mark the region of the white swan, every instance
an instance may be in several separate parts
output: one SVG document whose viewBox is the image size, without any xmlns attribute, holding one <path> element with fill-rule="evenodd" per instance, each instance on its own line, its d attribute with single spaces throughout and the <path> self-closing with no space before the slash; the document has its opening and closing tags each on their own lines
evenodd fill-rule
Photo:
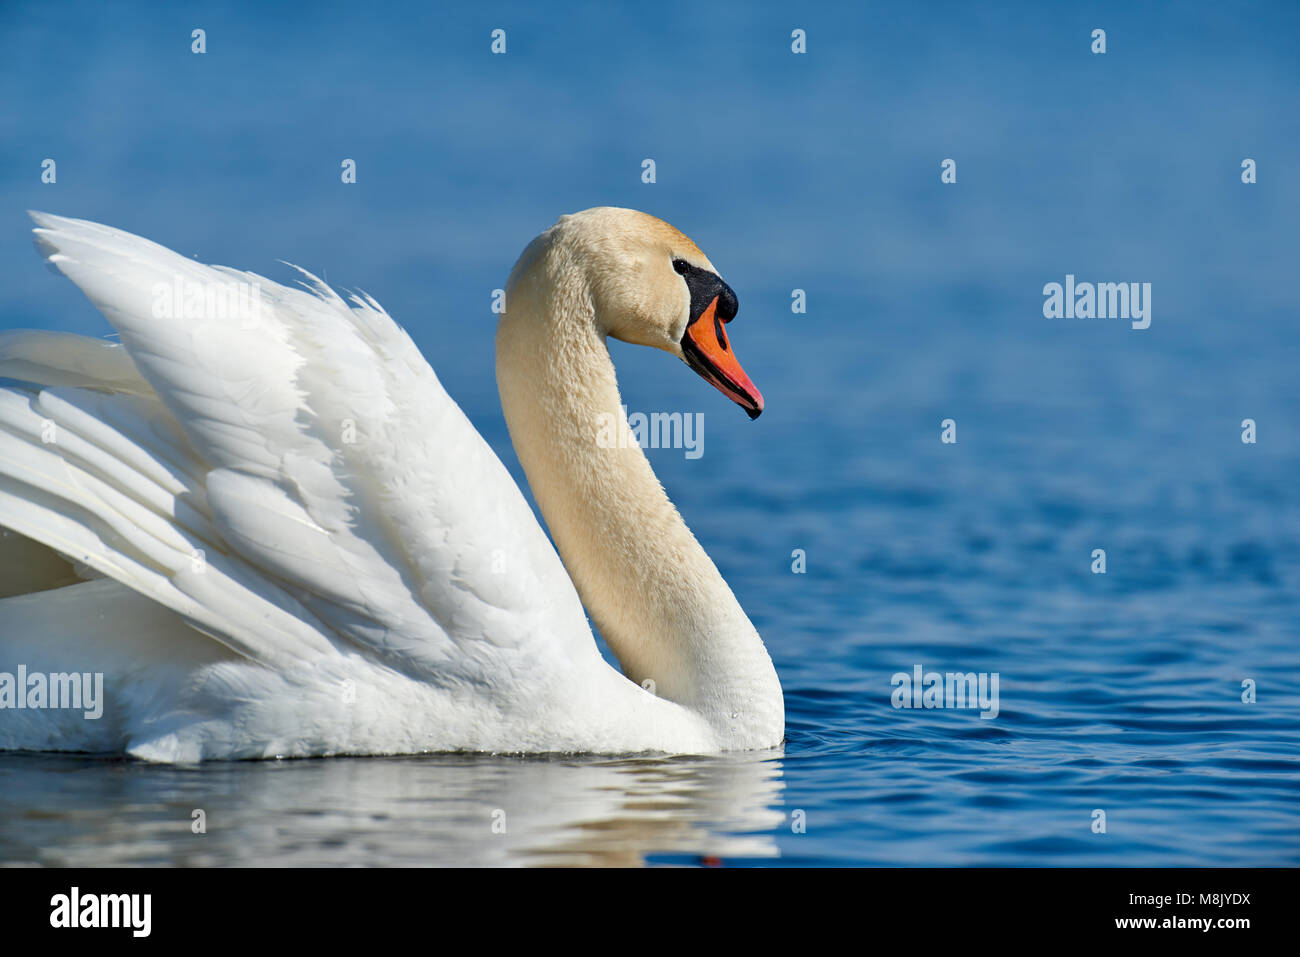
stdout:
<svg viewBox="0 0 1300 957">
<path fill-rule="evenodd" d="M 497 334 L 497 378 L 512 439 L 564 566 L 503 466 L 448 395 L 408 336 L 368 297 L 345 302 L 313 276 L 300 291 L 249 273 L 199 264 L 143 239 L 99 224 L 34 213 L 38 248 L 109 318 L 121 344 L 60 333 L 20 332 L 0 335 L 0 416 L 0 724 L 0 749 L 119 751 L 154 760 L 439 751 L 700 753 L 779 746 L 785 729 L 782 691 L 766 648 L 719 573 L 672 505 L 628 430 L 605 337 L 657 347 L 681 358 L 755 417 L 763 400 L 731 353 L 723 326 L 736 312 L 736 298 L 700 250 L 674 227 L 634 210 L 599 208 L 564 217 L 529 245 L 512 271 Z M 103 674 L 102 717 L 57 704 L 48 674 Z M 624 667 L 621 676 L 599 657 L 583 603 Z M 611 414 L 625 440 L 597 442 L 602 413 Z"/>
</svg>

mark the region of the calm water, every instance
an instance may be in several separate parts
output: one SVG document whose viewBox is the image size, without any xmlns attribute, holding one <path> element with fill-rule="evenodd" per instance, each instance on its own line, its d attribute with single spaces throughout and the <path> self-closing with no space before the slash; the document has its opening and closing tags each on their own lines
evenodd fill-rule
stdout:
<svg viewBox="0 0 1300 957">
<path fill-rule="evenodd" d="M 100 334 L 105 326 L 65 282 L 46 274 L 26 244 L 24 207 L 104 220 L 215 261 L 292 279 L 274 260 L 289 259 L 372 293 L 410 328 L 449 389 L 518 475 L 494 396 L 489 298 L 528 239 L 562 212 L 602 203 L 639 206 L 675 222 L 699 241 L 741 297 L 731 339 L 769 406 L 755 424 L 670 358 L 613 345 L 629 409 L 703 412 L 704 456 L 652 450 L 654 468 L 770 645 L 787 694 L 788 740 L 781 752 L 700 759 L 430 756 L 160 767 L 101 757 L 0 755 L 0 862 L 51 864 L 433 864 L 664 863 L 1122 865 L 1300 865 L 1300 342 L 1294 307 L 1297 188 L 1281 171 L 1297 149 L 1294 9 L 1263 4 L 1243 14 L 1192 5 L 1101 8 L 1114 45 L 1107 59 L 1076 55 L 1093 22 L 1058 23 L 1031 5 L 1011 19 L 972 7 L 807 14 L 811 51 L 803 63 L 784 53 L 790 25 L 780 10 L 687 22 L 589 10 L 563 30 L 553 14 L 512 8 L 510 58 L 488 64 L 483 24 L 464 12 L 420 13 L 398 34 L 347 8 L 307 24 L 214 8 L 207 61 L 188 54 L 190 24 L 155 13 L 117 35 L 89 3 L 14 18 L 0 34 L 7 91 L 4 139 L 61 161 L 57 192 L 16 163 L 0 173 L 0 328 L 36 325 Z M 1041 287 L 1065 276 L 1153 282 L 1153 325 L 1043 319 Z M 914 668 L 999 674 L 1000 713 L 892 708 L 890 677 Z M 711 104 L 706 116 L 668 88 L 689 74 Z M 356 191 L 337 185 L 338 157 L 360 157 Z M 938 186 L 938 160 L 956 155 L 959 185 Z M 1259 184 L 1238 182 L 1241 156 L 1260 159 Z M 638 182 L 643 155 L 659 157 L 659 184 Z M 808 289 L 808 315 L 790 314 L 791 288 Z M 1257 420 L 1259 442 L 1240 442 L 1244 417 Z M 945 418 L 957 421 L 957 444 L 939 442 Z M 207 834 L 190 833 L 193 810 L 205 810 Z M 1090 572 L 1096 548 L 1106 549 L 1106 574 Z"/>
<path fill-rule="evenodd" d="M 787 694 L 789 737 L 783 752 L 712 758 L 515 758 L 452 756 L 217 764 L 176 769 L 98 758 L 0 755 L 0 859 L 51 864 L 495 864 L 692 862 L 709 855 L 731 863 L 1222 865 L 1300 863 L 1300 663 L 1296 486 L 1240 440 L 1224 415 L 1218 453 L 1178 437 L 1180 416 L 1214 423 L 1217 400 L 1147 403 L 1166 386 L 1137 373 L 1109 400 L 1144 413 L 1110 422 L 1069 381 L 1108 354 L 1112 374 L 1132 360 L 1118 349 L 1079 350 L 1065 364 L 1035 372 L 1035 389 L 1021 399 L 999 394 L 998 362 L 1029 363 L 1030 355 L 990 359 L 971 340 L 939 360 L 896 337 L 857 357 L 864 382 L 853 400 L 837 405 L 828 383 L 819 422 L 805 423 L 769 393 L 770 413 L 751 426 L 736 409 L 708 406 L 705 456 L 689 463 L 680 452 L 654 452 L 655 462 L 772 648 Z M 984 721 L 973 711 L 893 709 L 889 676 L 913 667 L 1000 673 L 1000 714 Z M 957 446 L 940 446 L 937 415 L 905 412 L 918 383 L 937 377 L 960 407 Z M 1091 548 L 1107 548 L 1107 574 L 1089 572 Z M 1239 700 L 1244 677 L 1257 682 L 1256 704 Z M 189 832 L 194 808 L 207 814 L 207 834 Z M 1106 811 L 1107 834 L 1091 833 L 1093 809 Z M 808 555 L 805 575 L 790 570 L 794 547 Z M 1282 398 L 1258 412 L 1270 421 L 1283 413 Z M 1203 358 L 1206 373 L 1236 359 Z M 505 813 L 505 834 L 492 830 L 497 810 Z"/>
</svg>

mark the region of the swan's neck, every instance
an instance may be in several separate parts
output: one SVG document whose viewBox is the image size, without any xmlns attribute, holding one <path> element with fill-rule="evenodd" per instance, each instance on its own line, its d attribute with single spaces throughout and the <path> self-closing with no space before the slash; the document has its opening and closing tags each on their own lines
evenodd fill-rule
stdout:
<svg viewBox="0 0 1300 957">
<path fill-rule="evenodd" d="M 785 724 L 780 684 L 764 645 L 719 572 L 674 507 L 629 432 L 605 338 L 585 290 L 577 283 L 538 267 L 513 282 L 497 334 L 497 376 L 506 422 L 535 498 L 583 602 L 629 678 L 703 716 L 727 747 L 764 747 L 779 745 Z M 610 432 L 623 438 L 608 442 Z"/>
</svg>

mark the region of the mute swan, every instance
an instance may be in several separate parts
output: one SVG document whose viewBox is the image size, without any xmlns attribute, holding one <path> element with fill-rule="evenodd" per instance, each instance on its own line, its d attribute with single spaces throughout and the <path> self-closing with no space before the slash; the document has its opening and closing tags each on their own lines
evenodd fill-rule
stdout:
<svg viewBox="0 0 1300 957">
<path fill-rule="evenodd" d="M 0 614 L 0 749 L 118 751 L 155 761 L 436 751 L 700 753 L 779 746 L 785 729 L 782 691 L 768 652 L 729 588 L 669 500 L 628 430 L 605 337 L 661 348 L 683 360 L 753 417 L 764 401 L 735 358 L 723 325 L 737 313 L 736 296 L 693 242 L 663 221 L 631 209 L 597 208 L 564 217 L 527 247 L 511 273 L 496 338 L 497 380 L 509 433 L 559 552 L 558 556 L 503 466 L 450 397 L 408 337 L 370 297 L 343 299 L 309 273 L 301 291 L 234 269 L 204 266 L 132 234 L 85 221 L 33 213 L 38 248 L 107 316 L 121 343 L 45 331 L 0 334 Z M 92 674 L 102 673 L 102 717 L 67 706 L 72 672 L 94 693 Z M 583 605 L 623 665 L 622 676 L 601 659 Z M 596 424 L 607 412 L 624 435 L 618 443 L 596 442 Z"/>
</svg>

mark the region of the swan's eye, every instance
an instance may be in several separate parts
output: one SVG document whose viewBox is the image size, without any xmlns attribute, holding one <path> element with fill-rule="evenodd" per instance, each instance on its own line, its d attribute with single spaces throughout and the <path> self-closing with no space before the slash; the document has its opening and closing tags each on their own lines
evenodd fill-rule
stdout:
<svg viewBox="0 0 1300 957">
<path fill-rule="evenodd" d="M 675 259 L 673 262 L 673 267 L 676 272 L 681 275 L 685 275 L 690 268 L 688 263 L 681 259 Z"/>
</svg>

